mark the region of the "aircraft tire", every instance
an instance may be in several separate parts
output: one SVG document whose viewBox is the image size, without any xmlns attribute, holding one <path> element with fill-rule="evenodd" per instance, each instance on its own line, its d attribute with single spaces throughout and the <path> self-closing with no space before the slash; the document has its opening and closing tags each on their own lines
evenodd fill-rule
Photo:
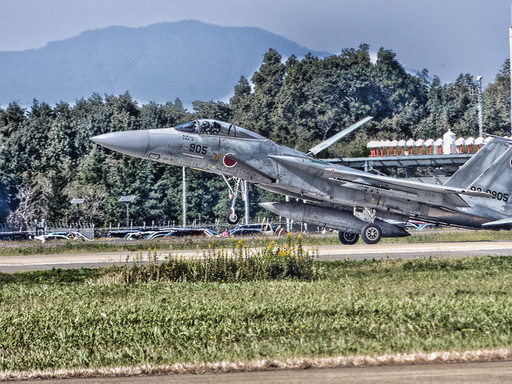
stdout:
<svg viewBox="0 0 512 384">
<path fill-rule="evenodd" d="M 345 245 L 354 245 L 359 239 L 359 235 L 357 234 L 339 231 L 338 236 L 341 243 Z"/>
<path fill-rule="evenodd" d="M 382 236 L 382 232 L 379 226 L 373 223 L 368 223 L 363 229 L 361 235 L 362 240 L 367 244 L 375 244 L 379 242 Z"/>
<path fill-rule="evenodd" d="M 228 224 L 237 224 L 239 221 L 241 217 L 238 211 L 234 210 L 233 210 L 229 212 L 226 217 L 226 220 Z"/>
</svg>

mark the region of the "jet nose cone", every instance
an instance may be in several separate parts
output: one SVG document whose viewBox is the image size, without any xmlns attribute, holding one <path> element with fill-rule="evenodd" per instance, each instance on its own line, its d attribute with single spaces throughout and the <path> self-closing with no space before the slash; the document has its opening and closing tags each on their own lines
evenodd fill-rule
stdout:
<svg viewBox="0 0 512 384">
<path fill-rule="evenodd" d="M 90 140 L 106 148 L 126 154 L 134 156 L 141 157 L 145 155 L 147 151 L 149 143 L 149 132 L 146 130 L 137 130 L 133 131 L 125 131 L 108 133 L 89 138 Z"/>
</svg>

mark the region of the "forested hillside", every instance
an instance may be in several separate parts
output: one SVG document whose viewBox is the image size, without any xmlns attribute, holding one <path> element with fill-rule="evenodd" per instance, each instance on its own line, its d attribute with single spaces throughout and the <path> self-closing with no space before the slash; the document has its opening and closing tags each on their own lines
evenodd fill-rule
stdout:
<svg viewBox="0 0 512 384">
<path fill-rule="evenodd" d="M 81 208 L 82 220 L 100 225 L 124 221 L 125 205 L 117 201 L 121 195 L 136 195 L 137 199 L 130 210 L 134 223 L 181 222 L 181 169 L 154 163 L 150 169 L 145 161 L 121 155 L 98 147 L 87 139 L 92 136 L 111 131 L 158 128 L 172 126 L 197 118 L 212 118 L 236 123 L 284 144 L 305 150 L 365 116 L 374 115 L 375 119 L 336 147 L 341 156 L 359 156 L 367 154 L 366 143 L 371 139 L 437 138 L 450 129 L 460 136 L 476 136 L 478 131 L 476 97 L 471 95 L 474 80 L 471 74 L 461 74 L 455 83 L 443 85 L 437 78 L 428 83 L 426 71 L 420 76 L 408 75 L 391 50 L 380 49 L 376 63 L 371 63 L 368 46 L 363 45 L 356 49 L 344 50 L 340 55 L 319 59 L 310 55 L 301 60 L 293 56 L 284 62 L 277 51 L 271 49 L 250 81 L 242 76 L 229 102 L 196 101 L 192 112 L 186 111 L 179 99 L 162 104 L 152 103 L 140 105 L 127 93 L 118 96 L 93 94 L 89 99 L 78 100 L 74 106 L 62 102 L 54 106 L 35 100 L 27 111 L 14 102 L 0 112 L 0 155 L 1 197 L 4 202 L 0 218 L 19 225 L 27 225 L 35 219 L 45 219 L 50 222 L 75 219 L 75 211 L 70 199 L 81 197 L 86 199 Z M 220 176 L 190 171 L 188 220 L 207 222 L 223 217 L 229 206 L 228 194 Z M 507 60 L 496 79 L 484 92 L 484 132 L 503 136 L 509 132 L 509 73 Z M 270 198 L 267 193 L 251 188 L 253 215 L 258 211 L 257 202 Z"/>
<path fill-rule="evenodd" d="M 17 52 L 0 52 L 0 105 L 5 105 L 14 99 L 27 106 L 35 98 L 51 104 L 61 101 L 72 102 L 78 98 L 95 93 L 120 94 L 130 89 L 130 94 L 137 100 L 164 103 L 177 97 L 188 107 L 198 97 L 205 100 L 225 100 L 242 74 L 248 76 L 256 70 L 269 47 L 273 47 L 286 57 L 293 55 L 304 57 L 310 50 L 282 37 L 258 28 L 248 27 L 229 27 L 213 25 L 191 20 L 168 22 L 136 28 L 118 26 L 87 31 L 68 39 L 52 42 L 41 48 Z M 312 52 L 319 57 L 329 55 L 324 52 Z"/>
</svg>

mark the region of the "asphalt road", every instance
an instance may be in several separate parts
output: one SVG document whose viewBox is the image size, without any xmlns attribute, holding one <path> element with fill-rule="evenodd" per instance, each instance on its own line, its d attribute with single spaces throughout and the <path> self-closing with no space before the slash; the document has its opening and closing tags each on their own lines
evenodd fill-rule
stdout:
<svg viewBox="0 0 512 384">
<path fill-rule="evenodd" d="M 349 259 L 353 260 L 395 258 L 409 259 L 416 258 L 439 257 L 461 257 L 490 255 L 494 256 L 505 255 L 512 255 L 512 241 L 482 241 L 476 242 L 425 243 L 407 244 L 384 244 L 368 245 L 361 243 L 351 246 L 336 245 L 322 246 L 318 247 L 319 260 L 340 260 Z M 74 254 L 48 255 L 14 256 L 6 256 L 0 257 L 0 272 L 7 272 L 52 269 L 59 268 L 99 267 L 116 264 L 121 265 L 125 263 L 127 256 L 131 259 L 135 256 L 135 252 L 118 252 L 114 253 Z M 202 257 L 202 251 L 189 250 L 173 251 L 173 254 L 191 258 Z M 164 251 L 162 257 L 166 256 Z"/>
</svg>

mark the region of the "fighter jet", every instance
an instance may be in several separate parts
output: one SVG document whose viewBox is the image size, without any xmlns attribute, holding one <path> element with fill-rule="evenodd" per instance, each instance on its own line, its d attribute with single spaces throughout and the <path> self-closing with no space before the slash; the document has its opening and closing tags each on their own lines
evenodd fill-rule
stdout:
<svg viewBox="0 0 512 384">
<path fill-rule="evenodd" d="M 211 119 L 196 120 L 170 128 L 114 132 L 92 137 L 92 141 L 106 148 L 143 159 L 179 166 L 184 166 L 221 175 L 232 193 L 232 207 L 226 218 L 231 223 L 236 223 L 241 215 L 234 208 L 241 181 L 245 180 L 265 190 L 299 199 L 305 202 L 263 202 L 259 205 L 276 214 L 298 221 L 307 222 L 338 230 L 341 243 L 348 245 L 357 243 L 359 235 L 366 244 L 375 244 L 383 237 L 402 237 L 410 234 L 404 229 L 408 220 L 419 220 L 444 226 L 452 226 L 476 229 L 512 229 L 512 141 L 502 138 L 493 138 L 442 186 L 383 176 L 318 159 L 314 156 L 372 118 L 368 117 L 304 153 L 279 144 L 256 133 L 233 124 Z"/>
</svg>

